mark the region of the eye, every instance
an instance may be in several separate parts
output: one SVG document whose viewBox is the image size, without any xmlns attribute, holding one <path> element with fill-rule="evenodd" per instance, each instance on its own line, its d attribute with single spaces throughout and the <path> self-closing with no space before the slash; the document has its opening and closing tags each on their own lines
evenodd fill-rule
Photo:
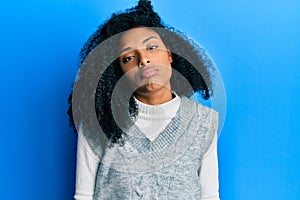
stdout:
<svg viewBox="0 0 300 200">
<path fill-rule="evenodd" d="M 127 63 L 128 62 L 134 58 L 134 56 L 129 56 L 125 57 L 122 59 L 123 63 Z"/>
<path fill-rule="evenodd" d="M 157 46 L 159 45 L 152 45 L 148 47 L 147 46 L 147 50 L 150 50 L 151 51 L 159 47 Z"/>
</svg>

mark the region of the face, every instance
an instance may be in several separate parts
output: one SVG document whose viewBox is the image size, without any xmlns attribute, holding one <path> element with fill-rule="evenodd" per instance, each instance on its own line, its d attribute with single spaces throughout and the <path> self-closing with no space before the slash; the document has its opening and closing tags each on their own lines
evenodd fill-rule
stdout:
<svg viewBox="0 0 300 200">
<path fill-rule="evenodd" d="M 143 27 L 128 30 L 122 35 L 119 41 L 119 52 L 120 50 L 119 62 L 122 70 L 127 78 L 131 88 L 134 90 L 136 95 L 147 95 L 155 93 L 163 90 L 170 91 L 170 80 L 172 72 L 171 68 L 171 64 L 172 60 L 171 54 L 168 50 L 160 37 L 157 33 L 150 29 Z"/>
</svg>

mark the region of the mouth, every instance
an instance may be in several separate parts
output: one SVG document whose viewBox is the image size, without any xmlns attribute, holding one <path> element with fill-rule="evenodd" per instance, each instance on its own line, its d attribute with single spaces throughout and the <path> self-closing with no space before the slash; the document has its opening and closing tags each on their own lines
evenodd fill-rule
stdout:
<svg viewBox="0 0 300 200">
<path fill-rule="evenodd" d="M 148 68 L 144 70 L 141 75 L 141 79 L 143 79 L 151 77 L 157 74 L 159 70 L 157 69 L 152 68 Z"/>
</svg>

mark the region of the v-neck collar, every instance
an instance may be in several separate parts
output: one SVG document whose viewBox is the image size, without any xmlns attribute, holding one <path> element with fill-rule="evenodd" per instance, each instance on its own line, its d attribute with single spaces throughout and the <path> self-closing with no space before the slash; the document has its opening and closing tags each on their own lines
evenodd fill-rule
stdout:
<svg viewBox="0 0 300 200">
<path fill-rule="evenodd" d="M 146 154 L 151 153 L 154 157 L 154 155 L 159 154 L 166 148 L 177 140 L 185 131 L 191 121 L 192 118 L 195 113 L 195 104 L 188 103 L 189 100 L 185 97 L 183 97 L 176 115 L 162 132 L 152 141 L 146 137 L 142 131 L 134 124 L 128 131 L 129 134 L 125 134 L 128 141 L 133 146 L 142 154 Z"/>
<path fill-rule="evenodd" d="M 147 138 L 137 126 L 135 125 L 128 129 L 128 134 L 123 133 L 125 142 L 123 146 L 116 145 L 105 149 L 105 155 L 101 161 L 102 165 L 124 172 L 136 173 L 141 172 L 151 172 L 162 168 L 168 166 L 185 155 L 190 148 L 197 146 L 197 156 L 203 156 L 210 145 L 215 133 L 217 129 L 217 122 L 215 117 L 213 122 L 212 120 L 210 109 L 200 106 L 195 101 L 191 100 L 186 97 L 182 97 L 181 103 L 176 115 L 165 129 L 156 139 L 152 141 Z"/>
</svg>

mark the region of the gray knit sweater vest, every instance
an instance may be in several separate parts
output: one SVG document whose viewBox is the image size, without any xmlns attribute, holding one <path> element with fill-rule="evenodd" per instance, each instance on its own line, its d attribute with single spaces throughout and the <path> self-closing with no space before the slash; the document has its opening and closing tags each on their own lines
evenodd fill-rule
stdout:
<svg viewBox="0 0 300 200">
<path fill-rule="evenodd" d="M 176 199 L 181 200 L 185 199 L 192 200 L 200 200 L 201 188 L 199 182 L 199 174 L 201 167 L 201 161 L 204 155 L 212 143 L 213 139 L 217 133 L 218 121 L 218 114 L 213 110 L 185 97 L 182 97 L 181 103 L 176 115 L 161 134 L 155 140 L 151 141 L 141 132 L 137 126 L 133 125 L 125 135 L 125 142 L 123 146 L 117 145 L 109 146 L 105 148 L 105 152 L 98 152 L 101 148 L 97 148 L 97 145 L 91 137 L 86 137 L 90 145 L 98 155 L 102 155 L 101 161 L 98 168 L 95 186 L 94 195 L 94 200 L 125 200 L 129 199 L 136 200 L 140 199 L 149 200 L 155 199 L 164 200 Z"/>
</svg>

